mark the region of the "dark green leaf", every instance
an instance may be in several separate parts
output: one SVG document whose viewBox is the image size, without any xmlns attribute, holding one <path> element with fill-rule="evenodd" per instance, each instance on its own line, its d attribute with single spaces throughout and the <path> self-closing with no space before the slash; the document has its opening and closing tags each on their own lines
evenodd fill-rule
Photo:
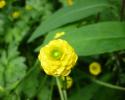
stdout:
<svg viewBox="0 0 125 100">
<path fill-rule="evenodd" d="M 91 83 L 91 84 L 84 86 L 86 87 L 80 88 L 80 90 L 79 91 L 75 91 L 68 100 L 91 100 L 96 92 L 101 88 L 101 86 L 95 83 Z M 107 81 L 111 79 L 111 74 L 107 74 L 105 75 L 100 79 L 103 81 Z"/>
</svg>

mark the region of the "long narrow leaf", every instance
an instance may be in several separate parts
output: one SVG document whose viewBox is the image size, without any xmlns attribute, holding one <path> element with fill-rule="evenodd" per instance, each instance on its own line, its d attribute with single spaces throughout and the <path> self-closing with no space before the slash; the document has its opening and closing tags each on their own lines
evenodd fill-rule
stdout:
<svg viewBox="0 0 125 100">
<path fill-rule="evenodd" d="M 66 34 L 61 38 L 67 40 L 74 48 L 76 51 L 78 55 L 82 56 L 86 56 L 98 54 L 104 53 L 111 52 L 119 50 L 121 50 L 125 49 L 125 23 L 117 22 L 104 22 L 96 24 L 86 26 L 76 29 L 73 30 L 72 28 L 65 31 L 64 29 L 64 31 Z M 44 44 L 45 44 L 51 40 L 52 40 L 55 34 L 55 33 L 53 34 L 48 34 L 47 38 L 45 40 Z M 63 29 L 62 30 L 63 32 Z"/>
<path fill-rule="evenodd" d="M 54 14 L 45 21 L 43 22 L 41 22 L 41 24 L 36 30 L 33 34 L 28 41 L 29 42 L 33 41 L 33 40 L 42 35 L 48 32 L 53 29 L 57 28 L 64 25 L 68 23 L 74 22 L 87 17 L 91 15 L 96 14 L 96 13 L 101 11 L 105 8 L 106 8 L 110 7 L 108 3 L 106 2 L 104 1 L 106 0 L 94 0 L 90 1 L 88 0 L 88 2 L 82 2 L 76 5 L 70 6 L 72 7 L 66 7 L 61 9 Z"/>
</svg>

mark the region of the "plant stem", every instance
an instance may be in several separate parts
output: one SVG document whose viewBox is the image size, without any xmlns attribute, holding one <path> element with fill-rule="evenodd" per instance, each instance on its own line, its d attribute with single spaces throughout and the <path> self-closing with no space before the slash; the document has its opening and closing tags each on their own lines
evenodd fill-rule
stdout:
<svg viewBox="0 0 125 100">
<path fill-rule="evenodd" d="M 124 16 L 125 4 L 125 0 L 122 0 L 121 5 L 121 9 L 120 18 L 121 16 L 120 20 L 123 21 Z"/>
<path fill-rule="evenodd" d="M 65 88 L 63 91 L 65 99 L 66 100 L 67 100 L 67 93 Z"/>
<path fill-rule="evenodd" d="M 63 91 L 65 99 L 66 100 L 67 100 L 67 94 L 66 90 L 67 86 L 67 81 L 66 77 L 63 78 L 65 78 Z"/>
<path fill-rule="evenodd" d="M 98 23 L 99 22 L 101 13 L 97 13 L 95 22 Z"/>
<path fill-rule="evenodd" d="M 61 83 L 59 77 L 56 77 L 56 80 L 59 92 L 61 100 L 65 100 L 65 97 L 63 92 L 61 88 L 62 88 L 61 85 Z"/>
<path fill-rule="evenodd" d="M 115 85 L 101 81 L 100 80 L 92 79 L 93 81 L 94 82 L 100 85 L 111 88 L 111 89 L 115 89 L 125 91 L 125 87 L 123 87 Z"/>
</svg>

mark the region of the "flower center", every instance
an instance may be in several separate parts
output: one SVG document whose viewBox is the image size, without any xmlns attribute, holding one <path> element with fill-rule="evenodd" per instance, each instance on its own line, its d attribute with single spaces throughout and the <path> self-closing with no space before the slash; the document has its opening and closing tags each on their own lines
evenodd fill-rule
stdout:
<svg viewBox="0 0 125 100">
<path fill-rule="evenodd" d="M 52 50 L 51 55 L 53 58 L 57 60 L 61 58 L 62 54 L 63 53 L 59 50 Z"/>
<path fill-rule="evenodd" d="M 95 66 L 92 67 L 93 70 L 97 70 L 98 68 Z"/>
</svg>

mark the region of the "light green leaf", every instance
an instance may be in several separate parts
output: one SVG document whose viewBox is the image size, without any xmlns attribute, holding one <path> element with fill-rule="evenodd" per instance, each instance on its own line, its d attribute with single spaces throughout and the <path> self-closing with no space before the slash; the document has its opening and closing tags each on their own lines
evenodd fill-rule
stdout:
<svg viewBox="0 0 125 100">
<path fill-rule="evenodd" d="M 19 56 L 19 52 L 17 51 L 17 47 L 13 46 L 10 46 L 8 49 L 8 51 L 4 51 L 2 54 L 0 64 L 1 62 L 0 67 L 0 73 L 1 71 L 0 76 L 0 81 L 1 79 L 0 85 L 4 88 L 8 90 L 9 90 L 13 89 L 20 80 L 25 76 L 26 72 L 26 65 L 24 64 L 25 60 L 25 58 L 21 56 Z"/>
<path fill-rule="evenodd" d="M 64 35 L 64 39 L 68 41 L 69 41 L 69 42 L 75 49 L 78 55 L 82 55 L 86 56 L 91 55 L 104 53 L 111 52 L 119 50 L 121 50 L 125 49 L 125 23 L 117 22 L 102 22 L 104 23 L 100 23 L 91 25 L 84 27 L 78 28 L 80 29 L 67 33 L 69 34 Z"/>
<path fill-rule="evenodd" d="M 82 27 L 74 30 L 66 31 L 65 30 L 66 34 L 61 38 L 67 40 L 73 47 L 77 53 L 78 55 L 82 56 L 86 56 L 98 54 L 110 52 L 121 50 L 125 49 L 125 23 L 117 22 L 104 22 L 96 24 L 95 24 Z M 55 33 L 53 34 L 48 34 L 48 37 L 47 35 L 44 45 L 45 44 L 47 43 L 51 40 L 52 40 L 55 34 Z M 48 41 L 46 41 L 46 40 L 50 40 Z"/>
<path fill-rule="evenodd" d="M 30 42 L 37 38 L 38 37 L 48 32 L 53 29 L 57 28 L 64 25 L 68 23 L 74 22 L 87 17 L 91 15 L 96 14 L 96 13 L 101 11 L 105 8 L 106 8 L 110 7 L 108 3 L 103 0 L 94 0 L 86 2 L 81 2 L 76 5 L 75 5 L 68 7 L 63 8 L 58 11 L 50 17 L 45 21 L 41 23 L 41 24 L 36 30 L 33 34 L 28 41 Z"/>
<path fill-rule="evenodd" d="M 28 0 L 26 1 L 27 5 L 29 5 L 33 7 L 33 8 L 40 12 L 43 12 L 44 8 L 44 6 L 48 4 L 47 0 L 34 0 L 36 1 L 32 0 Z"/>
<path fill-rule="evenodd" d="M 53 39 L 55 38 L 53 37 L 57 34 L 55 33 L 64 32 L 65 32 L 66 35 L 68 31 L 69 33 L 69 31 L 77 29 L 76 25 L 74 24 L 75 25 L 71 25 L 64 27 L 59 28 L 50 32 L 49 33 L 46 38 L 43 44 L 36 48 L 35 50 L 36 52 L 39 51 L 42 46 L 46 45 L 46 43 L 47 43 Z"/>
<path fill-rule="evenodd" d="M 7 30 L 7 32 L 5 36 L 5 40 L 6 42 L 12 44 L 10 43 L 15 43 L 19 44 L 19 43 L 24 37 L 29 29 L 29 28 L 26 21 L 21 21 L 23 20 L 19 21 L 18 21 L 13 28 L 9 27 Z"/>
</svg>

